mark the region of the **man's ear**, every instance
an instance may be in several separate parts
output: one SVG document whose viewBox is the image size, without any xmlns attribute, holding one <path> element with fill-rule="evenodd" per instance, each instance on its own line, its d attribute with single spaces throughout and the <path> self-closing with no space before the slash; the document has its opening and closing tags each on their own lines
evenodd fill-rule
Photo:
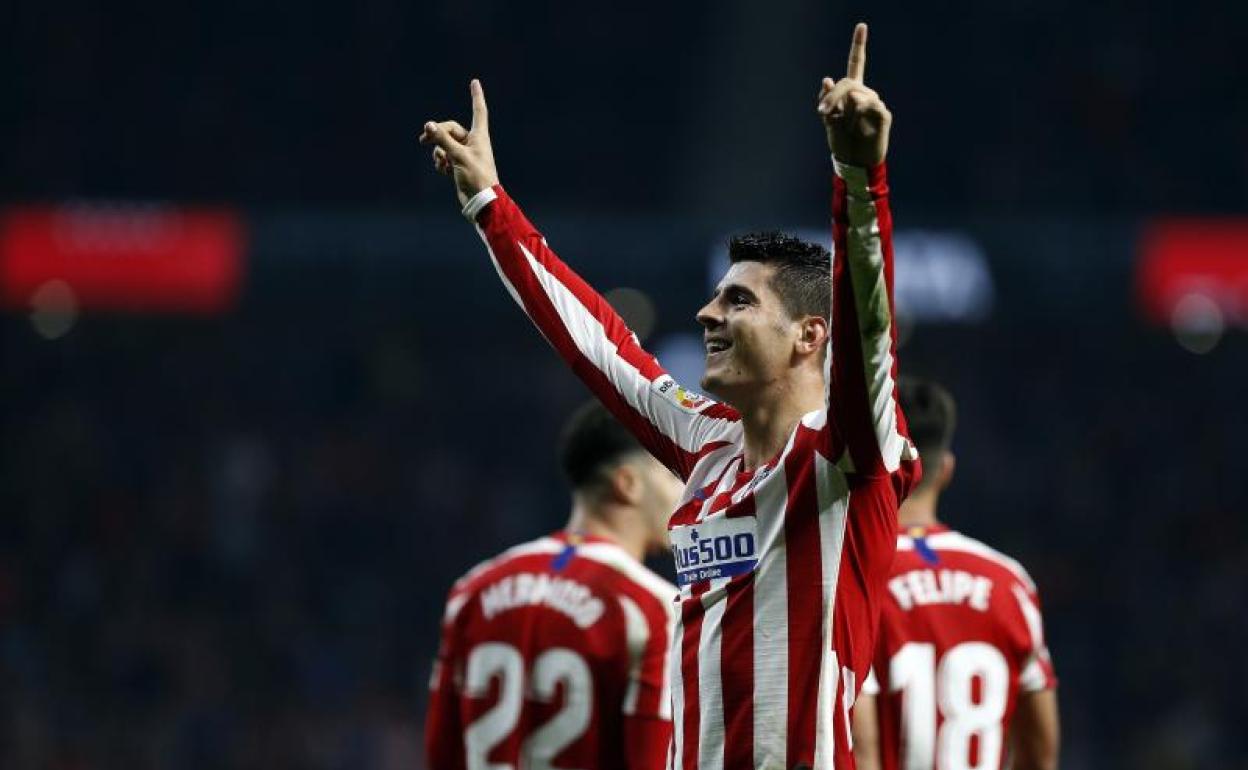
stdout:
<svg viewBox="0 0 1248 770">
<path fill-rule="evenodd" d="M 805 354 L 815 353 L 824 349 L 827 344 L 829 328 L 827 319 L 817 316 L 806 316 L 800 322 L 800 332 L 796 343 L 798 352 Z"/>
<path fill-rule="evenodd" d="M 638 504 L 643 493 L 643 485 L 641 476 L 637 469 L 627 462 L 622 462 L 611 471 L 611 487 L 612 495 L 616 501 L 623 504 L 634 505 Z"/>
<path fill-rule="evenodd" d="M 939 473 L 939 489 L 943 490 L 951 484 L 956 467 L 956 456 L 950 451 L 946 451 L 942 453 L 942 458 Z"/>
</svg>

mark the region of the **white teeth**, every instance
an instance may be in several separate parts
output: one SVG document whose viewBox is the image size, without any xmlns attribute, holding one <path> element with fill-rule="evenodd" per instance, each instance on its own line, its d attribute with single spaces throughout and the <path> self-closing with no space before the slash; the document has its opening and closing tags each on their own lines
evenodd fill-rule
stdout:
<svg viewBox="0 0 1248 770">
<path fill-rule="evenodd" d="M 730 343 L 723 340 L 711 340 L 706 342 L 706 348 L 708 353 L 714 353 L 721 352 L 730 347 Z"/>
</svg>

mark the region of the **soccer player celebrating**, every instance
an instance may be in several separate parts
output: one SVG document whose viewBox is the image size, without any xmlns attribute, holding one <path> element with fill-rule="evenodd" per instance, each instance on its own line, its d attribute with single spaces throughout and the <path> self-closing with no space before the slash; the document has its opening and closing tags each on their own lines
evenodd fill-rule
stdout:
<svg viewBox="0 0 1248 770">
<path fill-rule="evenodd" d="M 647 552 L 667 549 L 666 521 L 681 492 L 681 484 L 597 403 L 576 411 L 565 429 L 560 453 L 563 469 L 573 491 L 573 511 L 565 531 L 515 547 L 471 570 L 452 587 L 446 607 L 439 653 L 435 663 L 426 728 L 427 754 L 431 770 L 485 770 L 489 768 L 593 768 L 599 770 L 654 770 L 664 763 L 671 735 L 669 662 L 676 588 L 639 563 Z"/>
<path fill-rule="evenodd" d="M 896 510 L 919 475 L 918 459 L 895 397 L 896 360 L 892 300 L 891 220 L 884 164 L 892 116 L 876 93 L 864 84 L 867 28 L 860 24 L 854 31 L 847 73 L 842 80 L 823 79 L 816 104 L 833 156 L 832 225 L 835 254 L 780 234 L 751 235 L 731 242 L 729 269 L 697 317 L 705 333 L 706 369 L 702 384 L 717 400 L 694 394 L 672 379 L 600 296 L 559 259 L 497 181 L 482 85 L 472 81 L 473 121 L 469 130 L 452 121 L 426 123 L 421 140 L 432 144 L 435 167 L 453 177 L 464 215 L 475 224 L 507 289 L 572 369 L 653 455 L 686 482 L 685 492 L 668 525 L 681 590 L 672 671 L 673 735 L 670 770 L 852 768 L 848 712 L 869 666 L 882 591 L 895 546 Z"/>
<path fill-rule="evenodd" d="M 955 406 L 950 394 L 934 382 L 901 379 L 901 401 L 925 468 L 925 477 L 900 510 L 898 546 L 882 614 L 873 671 L 854 710 L 855 751 L 859 770 L 994 770 L 1003 767 L 1008 753 L 1013 770 L 1054 770 L 1058 764 L 1058 720 L 1053 667 L 1044 640 L 1036 585 L 1016 561 L 941 524 L 936 515 L 940 495 L 953 478 L 954 458 L 950 450 L 955 421 Z"/>
</svg>

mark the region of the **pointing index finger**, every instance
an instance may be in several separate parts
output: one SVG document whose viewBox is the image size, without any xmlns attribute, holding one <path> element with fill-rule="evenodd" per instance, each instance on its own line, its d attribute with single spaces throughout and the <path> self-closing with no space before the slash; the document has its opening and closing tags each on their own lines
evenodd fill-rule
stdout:
<svg viewBox="0 0 1248 770">
<path fill-rule="evenodd" d="M 854 30 L 850 53 L 848 58 L 847 73 L 848 78 L 862 82 L 864 78 L 866 58 L 866 46 L 868 34 L 867 23 L 858 23 Z"/>
<path fill-rule="evenodd" d="M 479 130 L 488 131 L 488 112 L 483 89 L 480 80 L 473 78 L 470 83 L 470 90 L 472 101 L 472 131 Z"/>
</svg>

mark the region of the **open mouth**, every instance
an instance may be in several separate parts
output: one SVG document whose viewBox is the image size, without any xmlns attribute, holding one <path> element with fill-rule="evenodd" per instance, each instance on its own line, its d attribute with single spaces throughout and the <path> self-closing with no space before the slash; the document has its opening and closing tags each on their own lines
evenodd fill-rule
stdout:
<svg viewBox="0 0 1248 770">
<path fill-rule="evenodd" d="M 705 340 L 706 353 L 708 357 L 716 355 L 724 352 L 731 348 L 732 344 L 729 340 L 720 338 L 714 338 Z"/>
</svg>

